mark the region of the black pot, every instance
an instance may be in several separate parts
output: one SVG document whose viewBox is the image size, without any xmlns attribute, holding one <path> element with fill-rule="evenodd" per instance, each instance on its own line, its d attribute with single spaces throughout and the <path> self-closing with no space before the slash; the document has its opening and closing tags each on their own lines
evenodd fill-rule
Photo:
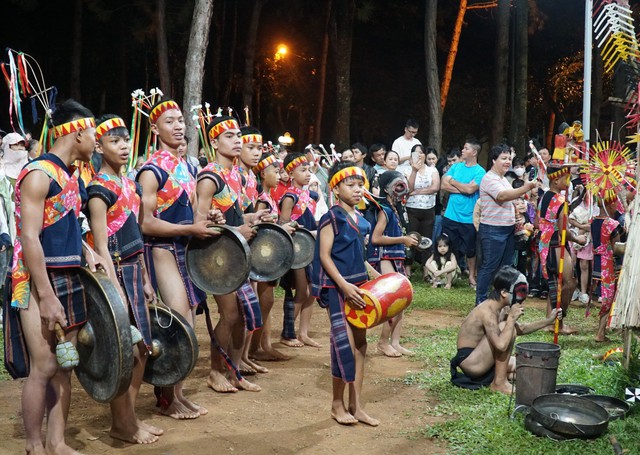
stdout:
<svg viewBox="0 0 640 455">
<path fill-rule="evenodd" d="M 590 400 L 603 407 L 609 413 L 609 420 L 624 419 L 626 415 L 630 410 L 631 407 L 629 403 L 617 398 L 603 395 L 585 395 L 584 398 Z"/>
<path fill-rule="evenodd" d="M 564 394 L 581 396 L 595 393 L 595 390 L 592 388 L 584 385 L 578 384 L 557 384 L 555 390 L 556 393 L 560 394 Z"/>
<path fill-rule="evenodd" d="M 548 394 L 537 397 L 533 402 L 530 411 L 531 417 L 549 430 L 567 437 L 590 438 L 597 438 L 608 429 L 609 415 L 606 410 L 596 403 L 585 398 L 571 395 L 555 394 Z"/>
</svg>

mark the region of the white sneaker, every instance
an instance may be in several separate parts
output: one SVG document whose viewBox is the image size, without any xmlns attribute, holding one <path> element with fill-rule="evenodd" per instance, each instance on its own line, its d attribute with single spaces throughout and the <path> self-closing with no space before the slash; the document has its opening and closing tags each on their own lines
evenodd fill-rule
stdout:
<svg viewBox="0 0 640 455">
<path fill-rule="evenodd" d="M 586 294 L 582 294 L 579 296 L 579 300 L 581 303 L 586 305 L 589 301 L 590 300 L 589 295 L 585 293 Z"/>
<path fill-rule="evenodd" d="M 573 294 L 571 300 L 572 301 L 577 301 L 581 296 L 581 295 L 580 291 L 576 289 Z"/>
</svg>

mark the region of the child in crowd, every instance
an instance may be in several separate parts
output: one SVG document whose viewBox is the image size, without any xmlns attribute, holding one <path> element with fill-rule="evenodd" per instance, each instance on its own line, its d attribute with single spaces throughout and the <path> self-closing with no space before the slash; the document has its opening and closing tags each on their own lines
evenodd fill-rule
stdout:
<svg viewBox="0 0 640 455">
<path fill-rule="evenodd" d="M 582 235 L 586 236 L 587 242 L 585 246 L 571 242 L 571 249 L 572 257 L 579 265 L 579 277 L 578 287 L 572 296 L 572 300 L 578 300 L 585 306 L 590 300 L 588 290 L 591 267 L 593 259 L 593 246 L 591 242 L 591 229 L 589 219 L 589 213 L 584 198 L 581 203 L 575 207 L 569 215 L 568 222 L 573 233 L 577 236 Z"/>
<path fill-rule="evenodd" d="M 368 260 L 377 271 L 383 274 L 396 272 L 405 274 L 405 247 L 414 247 L 418 243 L 415 237 L 404 234 L 397 208 L 400 203 L 408 192 L 408 184 L 404 175 L 397 171 L 388 170 L 379 177 L 380 191 L 379 205 L 371 209 L 368 216 L 373 229 L 367 253 Z M 400 345 L 400 341 L 403 313 L 399 314 L 383 326 L 378 347 L 387 357 L 398 357 L 404 354 L 411 354 L 411 352 Z M 372 217 L 370 212 L 374 212 Z"/>
<path fill-rule="evenodd" d="M 295 221 L 302 227 L 314 233 L 318 227 L 314 216 L 319 195 L 304 188 L 310 183 L 311 175 L 308 161 L 303 153 L 288 153 L 284 161 L 284 168 L 290 178 L 291 184 L 279 202 L 280 212 L 280 225 Z M 308 332 L 310 327 L 314 300 L 310 293 L 308 277 L 306 268 L 291 270 L 296 291 L 294 299 L 294 314 L 290 315 L 290 309 L 285 307 L 285 316 L 282 342 L 286 345 L 293 347 L 300 347 L 300 343 L 314 347 L 321 347 L 321 345 L 310 337 Z M 299 340 L 295 335 L 294 322 L 300 314 L 300 335 Z"/>
<path fill-rule="evenodd" d="M 454 281 L 460 273 L 455 256 L 450 247 L 450 239 L 446 234 L 442 234 L 437 240 L 433 255 L 427 261 L 424 267 L 424 275 L 429 277 L 433 283 L 432 287 L 435 288 L 444 284 L 444 289 L 450 289 Z"/>
<path fill-rule="evenodd" d="M 320 181 L 316 175 L 312 173 L 310 182 L 308 188 L 310 192 L 316 192 L 318 195 L 318 201 L 316 207 L 315 220 L 319 221 L 324 214 L 327 213 L 328 209 L 327 203 L 324 194 L 321 190 L 320 185 Z"/>
<path fill-rule="evenodd" d="M 379 426 L 379 421 L 371 417 L 364 411 L 361 396 L 364 374 L 364 367 L 367 345 L 366 330 L 354 327 L 347 323 L 344 310 L 345 304 L 360 308 L 365 308 L 362 292 L 357 286 L 367 281 L 369 272 L 377 275 L 366 262 L 364 255 L 364 240 L 370 231 L 370 224 L 358 212 L 355 207 L 364 197 L 366 177 L 364 170 L 358 167 L 352 162 L 338 162 L 331 169 L 329 175 L 329 186 L 338 201 L 321 220 L 317 240 L 312 268 L 313 293 L 323 308 L 327 308 L 331 326 L 331 352 L 332 386 L 333 394 L 332 398 L 331 415 L 339 424 L 350 425 L 361 422 L 371 426 Z M 344 401 L 345 384 L 349 384 L 348 406 Z"/>
</svg>

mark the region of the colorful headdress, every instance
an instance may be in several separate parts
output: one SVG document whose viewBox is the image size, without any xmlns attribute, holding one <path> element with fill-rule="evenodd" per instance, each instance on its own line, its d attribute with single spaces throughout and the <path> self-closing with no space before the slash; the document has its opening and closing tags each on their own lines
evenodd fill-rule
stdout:
<svg viewBox="0 0 640 455">
<path fill-rule="evenodd" d="M 221 134 L 226 131 L 233 129 L 239 130 L 240 126 L 238 122 L 234 117 L 228 116 L 221 116 L 217 117 L 214 117 L 209 125 L 208 136 L 210 140 L 214 140 Z"/>
<path fill-rule="evenodd" d="M 288 173 L 292 171 L 297 167 L 302 165 L 309 164 L 308 161 L 305 156 L 301 156 L 294 159 L 286 165 L 285 170 Z"/>
<path fill-rule="evenodd" d="M 262 134 L 249 133 L 247 134 L 243 134 L 242 137 L 242 142 L 243 144 L 252 143 L 257 143 L 262 144 Z"/>
<path fill-rule="evenodd" d="M 109 131 L 118 128 L 126 128 L 124 121 L 118 117 L 114 117 L 116 118 L 111 118 L 104 121 L 96 126 L 96 141 L 100 140 L 103 135 Z"/>
<path fill-rule="evenodd" d="M 368 182 L 367 177 L 365 171 L 361 168 L 357 166 L 352 166 L 342 169 L 334 174 L 329 183 L 330 190 L 334 188 L 341 182 L 346 179 L 350 177 L 359 177 L 363 179 L 365 186 L 368 186 Z"/>
<path fill-rule="evenodd" d="M 62 124 L 54 127 L 54 139 L 57 139 L 61 137 L 69 134 L 74 133 L 81 129 L 86 129 L 90 128 L 95 127 L 95 119 L 92 117 L 88 117 L 86 118 L 78 119 L 68 122 Z"/>
<path fill-rule="evenodd" d="M 154 107 L 149 114 L 149 119 L 150 123 L 155 123 L 162 114 L 169 110 L 174 109 L 181 111 L 180 107 L 175 101 L 171 100 L 168 100 L 161 102 Z"/>
<path fill-rule="evenodd" d="M 266 158 L 261 159 L 258 163 L 253 169 L 256 174 L 260 173 L 260 172 L 268 167 L 273 164 L 277 164 L 279 165 L 281 164 L 277 157 L 274 155 L 270 154 L 265 157 Z"/>
</svg>

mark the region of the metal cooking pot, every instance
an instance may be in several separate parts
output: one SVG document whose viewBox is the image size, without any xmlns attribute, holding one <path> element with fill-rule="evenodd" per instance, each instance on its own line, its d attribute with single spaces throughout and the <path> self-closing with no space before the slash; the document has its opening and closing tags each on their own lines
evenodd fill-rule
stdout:
<svg viewBox="0 0 640 455">
<path fill-rule="evenodd" d="M 624 419 L 626 415 L 630 410 L 631 407 L 629 403 L 620 399 L 613 397 L 602 395 L 585 395 L 584 398 L 592 401 L 603 407 L 609 413 L 609 420 Z"/>
</svg>

